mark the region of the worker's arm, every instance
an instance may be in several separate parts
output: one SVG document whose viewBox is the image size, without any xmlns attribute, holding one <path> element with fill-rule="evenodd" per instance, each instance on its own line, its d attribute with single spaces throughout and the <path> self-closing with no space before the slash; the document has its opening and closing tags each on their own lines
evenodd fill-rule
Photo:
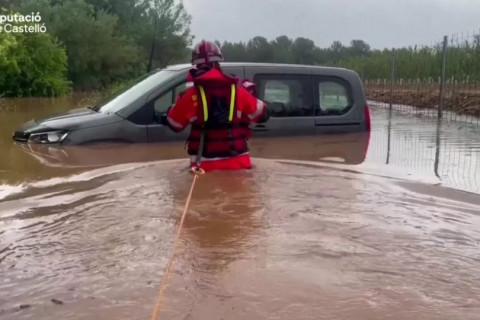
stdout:
<svg viewBox="0 0 480 320">
<path fill-rule="evenodd" d="M 250 122 L 265 122 L 268 120 L 268 116 L 266 104 L 261 100 L 257 98 L 248 92 L 245 88 L 239 87 L 238 90 L 238 100 L 236 100 L 240 103 L 242 114 L 242 118 Z"/>
<path fill-rule="evenodd" d="M 177 99 L 176 103 L 170 108 L 168 112 L 167 117 L 168 126 L 174 131 L 179 132 L 185 129 L 187 125 L 196 119 L 196 115 L 197 107 L 199 102 L 197 93 L 195 88 L 189 88 L 181 95 Z"/>
</svg>

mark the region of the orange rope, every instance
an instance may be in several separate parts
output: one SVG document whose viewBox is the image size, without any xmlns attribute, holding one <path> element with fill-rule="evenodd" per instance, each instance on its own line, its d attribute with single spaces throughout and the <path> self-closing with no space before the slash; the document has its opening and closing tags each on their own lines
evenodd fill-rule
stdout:
<svg viewBox="0 0 480 320">
<path fill-rule="evenodd" d="M 152 316 L 151 320 L 157 320 L 159 317 L 160 310 L 162 306 L 164 293 L 165 293 L 168 277 L 169 276 L 175 254 L 175 250 L 178 243 L 183 225 L 191 200 L 195 183 L 199 176 L 205 172 L 201 169 L 193 169 L 192 171 L 194 175 L 190 190 L 187 199 L 186 203 L 180 222 L 168 262 L 166 269 L 164 273 L 159 292 L 158 297 Z"/>
</svg>

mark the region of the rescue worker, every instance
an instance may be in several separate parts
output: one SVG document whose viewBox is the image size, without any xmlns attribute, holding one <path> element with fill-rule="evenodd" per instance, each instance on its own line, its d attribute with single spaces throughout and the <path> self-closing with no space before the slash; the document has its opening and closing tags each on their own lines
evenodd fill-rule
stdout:
<svg viewBox="0 0 480 320">
<path fill-rule="evenodd" d="M 178 97 L 176 102 L 169 110 L 167 116 L 167 123 L 172 130 L 179 132 L 185 129 L 188 125 L 193 124 L 188 140 L 188 152 L 192 170 L 201 169 L 206 172 L 214 170 L 235 170 L 251 168 L 251 162 L 247 140 L 251 135 L 250 122 L 266 122 L 266 104 L 254 96 L 250 92 L 254 93 L 254 84 L 247 81 L 240 83 L 238 79 L 227 75 L 222 72 L 219 62 L 223 61 L 223 57 L 219 48 L 215 43 L 203 40 L 195 46 L 192 52 L 192 63 L 195 67 L 190 70 L 187 80 L 193 84 L 183 94 Z"/>
</svg>

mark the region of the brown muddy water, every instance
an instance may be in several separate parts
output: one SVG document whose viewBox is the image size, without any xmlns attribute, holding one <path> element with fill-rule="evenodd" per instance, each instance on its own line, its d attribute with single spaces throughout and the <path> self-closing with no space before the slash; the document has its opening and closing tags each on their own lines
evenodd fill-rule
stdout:
<svg viewBox="0 0 480 320">
<path fill-rule="evenodd" d="M 372 108 L 373 129 L 370 139 L 364 134 L 251 140 L 255 169 L 243 172 L 219 172 L 202 176 L 197 182 L 167 291 L 160 319 L 480 319 L 480 127 L 455 123 L 438 123 L 425 118 L 389 113 L 381 108 Z M 65 109 L 78 101 L 67 99 L 4 101 L 0 116 L 0 319 L 150 319 L 160 283 L 191 181 L 182 144 L 56 148 L 15 145 L 10 139 L 14 128 L 34 117 Z"/>
</svg>

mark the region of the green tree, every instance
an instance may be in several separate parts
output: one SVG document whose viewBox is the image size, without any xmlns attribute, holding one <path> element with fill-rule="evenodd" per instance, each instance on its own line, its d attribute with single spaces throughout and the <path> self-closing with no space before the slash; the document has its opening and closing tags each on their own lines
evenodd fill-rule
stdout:
<svg viewBox="0 0 480 320">
<path fill-rule="evenodd" d="M 316 46 L 312 40 L 306 38 L 298 37 L 294 42 L 292 46 L 292 51 L 295 63 L 300 64 L 314 64 L 315 60 L 315 50 Z"/>
<path fill-rule="evenodd" d="M 174 0 L 153 0 L 141 2 L 141 8 L 144 8 L 145 12 L 140 18 L 136 19 L 137 23 L 133 23 L 137 27 L 129 32 L 136 40 L 142 48 L 144 53 L 144 58 L 147 62 L 147 71 L 173 63 L 186 61 L 188 54 L 187 46 L 191 44 L 192 38 L 190 31 L 191 16 L 186 11 L 182 3 Z"/>
<path fill-rule="evenodd" d="M 189 28 L 191 19 L 182 4 L 175 0 L 24 0 L 22 6 L 23 13 L 40 12 L 49 32 L 61 42 L 66 49 L 68 57 L 68 78 L 73 82 L 76 89 L 87 90 L 104 88 L 112 84 L 135 78 L 151 69 L 164 66 L 168 64 L 186 61 L 191 37 Z"/>
<path fill-rule="evenodd" d="M 282 63 L 293 63 L 294 61 L 292 49 L 293 43 L 291 39 L 284 35 L 278 37 L 270 43 L 273 48 L 273 62 Z"/>
<path fill-rule="evenodd" d="M 18 0 L 0 0 L 0 8 L 8 8 L 8 9 L 12 8 L 17 1 Z"/>
<path fill-rule="evenodd" d="M 224 42 L 221 46 L 222 53 L 224 57 L 225 61 L 234 62 L 247 62 L 250 60 L 247 53 L 246 45 L 242 42 L 236 43 Z"/>
<path fill-rule="evenodd" d="M 267 39 L 263 37 L 257 36 L 252 39 L 248 42 L 246 47 L 248 54 L 250 57 L 251 61 L 256 62 L 267 62 L 272 61 L 273 57 L 273 49 Z"/>
<path fill-rule="evenodd" d="M 23 7 L 23 12 L 40 12 L 48 31 L 54 36 L 60 40 L 67 50 L 68 62 L 68 77 L 74 84 L 76 89 L 86 90 L 102 88 L 116 81 L 136 76 L 140 73 L 138 69 L 141 62 L 139 50 L 135 44 L 129 38 L 116 33 L 118 18 L 103 11 L 95 12 L 93 7 L 82 0 L 66 0 L 52 6 L 48 0 L 29 0 Z"/>
<path fill-rule="evenodd" d="M 338 63 L 345 58 L 346 54 L 346 47 L 339 41 L 334 41 L 331 46 L 327 49 L 328 55 L 328 60 L 332 62 L 333 64 L 337 64 Z"/>
<path fill-rule="evenodd" d="M 16 54 L 18 47 L 18 42 L 13 34 L 5 33 L 0 33 L 0 91 L 3 92 L 0 96 L 5 95 L 6 87 L 8 80 L 14 77 L 19 75 L 21 71 L 18 65 Z"/>
<path fill-rule="evenodd" d="M 350 42 L 350 46 L 348 49 L 349 55 L 352 57 L 357 57 L 368 56 L 370 52 L 370 47 L 365 41 L 361 40 L 353 40 Z"/>
</svg>

